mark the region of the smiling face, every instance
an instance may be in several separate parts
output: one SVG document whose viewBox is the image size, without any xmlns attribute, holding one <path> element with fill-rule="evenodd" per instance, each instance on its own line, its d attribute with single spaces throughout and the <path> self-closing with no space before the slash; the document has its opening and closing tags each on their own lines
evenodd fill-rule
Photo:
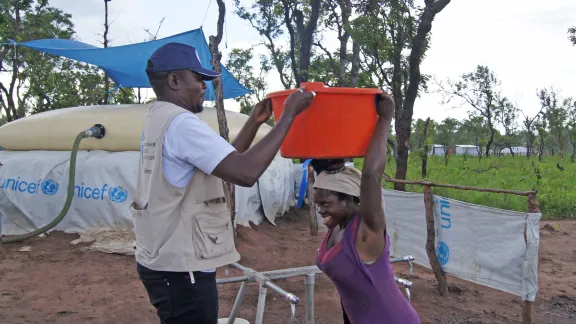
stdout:
<svg viewBox="0 0 576 324">
<path fill-rule="evenodd" d="M 352 197 L 344 194 L 338 193 L 324 189 L 314 189 L 313 195 L 314 201 L 316 204 L 318 212 L 322 218 L 325 225 L 330 229 L 332 229 L 340 224 L 345 224 L 354 214 L 358 209 L 357 201 Z"/>
</svg>

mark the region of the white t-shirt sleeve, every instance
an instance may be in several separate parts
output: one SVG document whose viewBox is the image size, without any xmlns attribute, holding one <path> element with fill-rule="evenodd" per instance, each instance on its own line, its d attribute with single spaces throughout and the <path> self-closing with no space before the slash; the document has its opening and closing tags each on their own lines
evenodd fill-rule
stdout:
<svg viewBox="0 0 576 324">
<path fill-rule="evenodd" d="M 175 117 L 169 126 L 170 130 L 170 136 L 165 140 L 169 143 L 168 150 L 170 155 L 195 167 L 207 174 L 211 174 L 218 164 L 227 156 L 236 149 L 225 140 L 203 121 L 193 114 L 183 113 Z"/>
</svg>

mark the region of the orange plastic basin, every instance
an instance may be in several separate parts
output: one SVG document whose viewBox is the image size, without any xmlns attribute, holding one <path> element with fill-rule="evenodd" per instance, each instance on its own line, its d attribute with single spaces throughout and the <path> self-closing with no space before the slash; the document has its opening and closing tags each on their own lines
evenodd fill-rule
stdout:
<svg viewBox="0 0 576 324">
<path fill-rule="evenodd" d="M 322 159 L 363 157 L 374 129 L 377 116 L 375 105 L 376 95 L 382 93 L 381 89 L 326 87 L 322 82 L 310 82 L 300 84 L 308 91 L 315 91 L 316 95 L 310 107 L 296 118 L 281 147 L 280 154 L 286 158 L 315 158 Z M 269 93 L 266 97 L 271 99 L 275 122 L 277 122 L 282 114 L 285 101 L 290 94 L 297 90 L 292 89 Z"/>
</svg>

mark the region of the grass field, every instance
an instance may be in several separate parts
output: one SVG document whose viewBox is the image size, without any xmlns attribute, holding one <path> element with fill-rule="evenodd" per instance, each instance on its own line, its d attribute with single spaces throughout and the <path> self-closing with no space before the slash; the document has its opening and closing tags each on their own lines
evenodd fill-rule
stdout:
<svg viewBox="0 0 576 324">
<path fill-rule="evenodd" d="M 428 161 L 428 172 L 426 180 L 435 182 L 489 188 L 496 188 L 526 191 L 537 189 L 540 206 L 544 219 L 576 219 L 576 163 L 572 163 L 569 158 L 547 157 L 540 163 L 536 157 L 528 159 L 524 156 L 483 157 L 481 161 L 476 157 L 451 156 L 447 167 L 444 166 L 444 157 L 430 157 Z M 527 211 L 527 197 L 440 188 L 434 188 L 433 192 L 439 195 L 475 204 L 510 210 Z M 416 156 L 410 156 L 407 180 L 421 180 L 421 159 Z M 385 173 L 391 177 L 395 176 L 395 163 L 394 159 L 389 159 Z M 423 191 L 421 186 L 408 185 L 405 190 L 419 192 Z M 363 163 L 363 159 L 355 159 L 355 166 L 361 170 Z M 386 188 L 391 189 L 394 184 L 383 182 Z M 559 161 L 562 171 L 556 166 Z M 536 179 L 539 172 L 540 180 Z"/>
</svg>

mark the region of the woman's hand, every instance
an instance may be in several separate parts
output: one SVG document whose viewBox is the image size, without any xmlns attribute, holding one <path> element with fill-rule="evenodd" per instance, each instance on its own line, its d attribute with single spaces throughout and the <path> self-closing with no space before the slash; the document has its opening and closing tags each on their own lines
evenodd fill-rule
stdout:
<svg viewBox="0 0 576 324">
<path fill-rule="evenodd" d="M 250 117 L 259 125 L 260 125 L 266 122 L 271 117 L 272 113 L 272 107 L 271 100 L 267 98 L 257 103 L 252 111 L 251 115 Z"/>
<path fill-rule="evenodd" d="M 390 121 L 394 118 L 395 114 L 395 105 L 394 101 L 392 97 L 385 93 L 383 93 L 378 95 L 377 111 L 378 115 L 382 118 Z"/>
</svg>

